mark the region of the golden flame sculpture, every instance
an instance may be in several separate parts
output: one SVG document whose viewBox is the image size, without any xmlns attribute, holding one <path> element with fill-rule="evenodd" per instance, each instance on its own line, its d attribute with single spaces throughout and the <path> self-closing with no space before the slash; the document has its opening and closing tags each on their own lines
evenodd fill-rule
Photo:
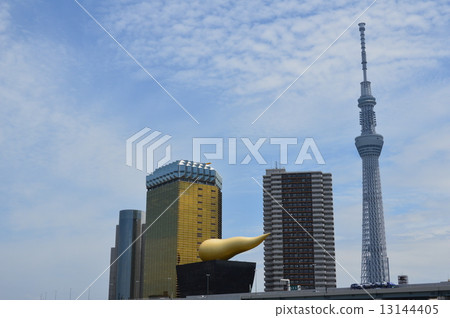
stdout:
<svg viewBox="0 0 450 318">
<path fill-rule="evenodd" d="M 204 261 L 215 260 L 227 260 L 238 254 L 251 249 L 257 246 L 267 238 L 270 234 L 270 233 L 255 237 L 234 237 L 226 239 L 210 239 L 206 240 L 200 245 L 199 250 L 199 254 L 200 258 Z"/>
</svg>

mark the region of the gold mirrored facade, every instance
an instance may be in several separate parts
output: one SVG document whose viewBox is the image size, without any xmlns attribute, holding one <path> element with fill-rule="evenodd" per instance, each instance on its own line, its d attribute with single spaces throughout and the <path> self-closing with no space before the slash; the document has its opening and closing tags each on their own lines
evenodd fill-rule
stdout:
<svg viewBox="0 0 450 318">
<path fill-rule="evenodd" d="M 173 172 L 166 172 L 172 176 L 168 178 L 159 178 L 160 182 L 151 181 L 147 178 L 147 193 L 146 226 L 151 227 L 144 233 L 144 249 L 142 295 L 143 299 L 163 297 L 177 297 L 176 265 L 179 265 L 201 261 L 198 255 L 199 246 L 205 240 L 213 238 L 221 238 L 222 206 L 221 181 L 220 177 L 215 171 L 211 177 L 211 169 L 197 170 L 192 173 L 180 172 L 173 175 Z M 197 167 L 180 167 L 189 170 Z M 179 168 L 174 164 L 179 162 L 172 163 L 175 169 Z M 206 178 L 203 174 L 209 174 Z"/>
</svg>

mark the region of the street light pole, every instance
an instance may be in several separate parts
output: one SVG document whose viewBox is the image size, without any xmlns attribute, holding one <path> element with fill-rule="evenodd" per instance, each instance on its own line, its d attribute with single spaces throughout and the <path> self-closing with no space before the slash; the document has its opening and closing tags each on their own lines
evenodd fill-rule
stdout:
<svg viewBox="0 0 450 318">
<path fill-rule="evenodd" d="M 206 285 L 206 294 L 209 295 L 209 281 L 210 275 L 208 272 L 206 275 L 207 284 Z"/>
<path fill-rule="evenodd" d="M 171 277 L 168 277 L 168 291 L 167 289 L 168 298 L 171 299 L 170 287 Z"/>
<path fill-rule="evenodd" d="M 255 267 L 255 293 L 257 293 L 257 281 L 258 279 L 257 274 L 257 270 Z"/>
</svg>

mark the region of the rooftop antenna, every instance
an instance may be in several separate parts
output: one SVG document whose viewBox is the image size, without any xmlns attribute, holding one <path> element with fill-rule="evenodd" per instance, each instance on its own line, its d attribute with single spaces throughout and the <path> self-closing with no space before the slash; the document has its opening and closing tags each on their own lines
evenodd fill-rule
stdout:
<svg viewBox="0 0 450 318">
<path fill-rule="evenodd" d="M 364 35 L 365 28 L 365 24 L 366 23 L 362 22 L 358 24 L 359 26 L 360 35 L 361 39 L 361 52 L 362 60 L 361 65 L 362 63 L 363 76 L 363 80 L 366 81 L 367 81 L 367 63 L 365 47 L 365 33 Z"/>
<path fill-rule="evenodd" d="M 358 24 L 359 26 L 360 35 L 361 43 L 361 52 L 363 76 L 363 81 L 361 84 L 361 96 L 371 96 L 371 87 L 370 83 L 367 79 L 367 60 L 365 42 L 365 24 L 366 23 L 362 22 Z"/>
</svg>

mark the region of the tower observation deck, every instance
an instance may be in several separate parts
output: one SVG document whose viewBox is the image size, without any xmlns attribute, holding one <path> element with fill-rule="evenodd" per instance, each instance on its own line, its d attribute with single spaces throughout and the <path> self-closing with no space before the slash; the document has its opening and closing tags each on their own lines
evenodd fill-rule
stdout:
<svg viewBox="0 0 450 318">
<path fill-rule="evenodd" d="M 360 109 L 360 115 L 361 135 L 355 138 L 355 144 L 362 161 L 362 181 L 363 187 L 362 214 L 362 252 L 361 275 L 361 283 L 369 283 L 389 281 L 389 267 L 386 249 L 385 227 L 379 166 L 379 158 L 383 145 L 383 136 L 376 133 L 375 129 L 376 125 L 376 119 L 374 109 L 376 101 L 371 92 L 371 83 L 367 79 L 367 63 L 365 45 L 365 23 L 359 23 L 359 28 L 361 40 L 361 50 L 363 77 L 363 82 L 361 82 L 361 95 L 357 102 Z"/>
</svg>

